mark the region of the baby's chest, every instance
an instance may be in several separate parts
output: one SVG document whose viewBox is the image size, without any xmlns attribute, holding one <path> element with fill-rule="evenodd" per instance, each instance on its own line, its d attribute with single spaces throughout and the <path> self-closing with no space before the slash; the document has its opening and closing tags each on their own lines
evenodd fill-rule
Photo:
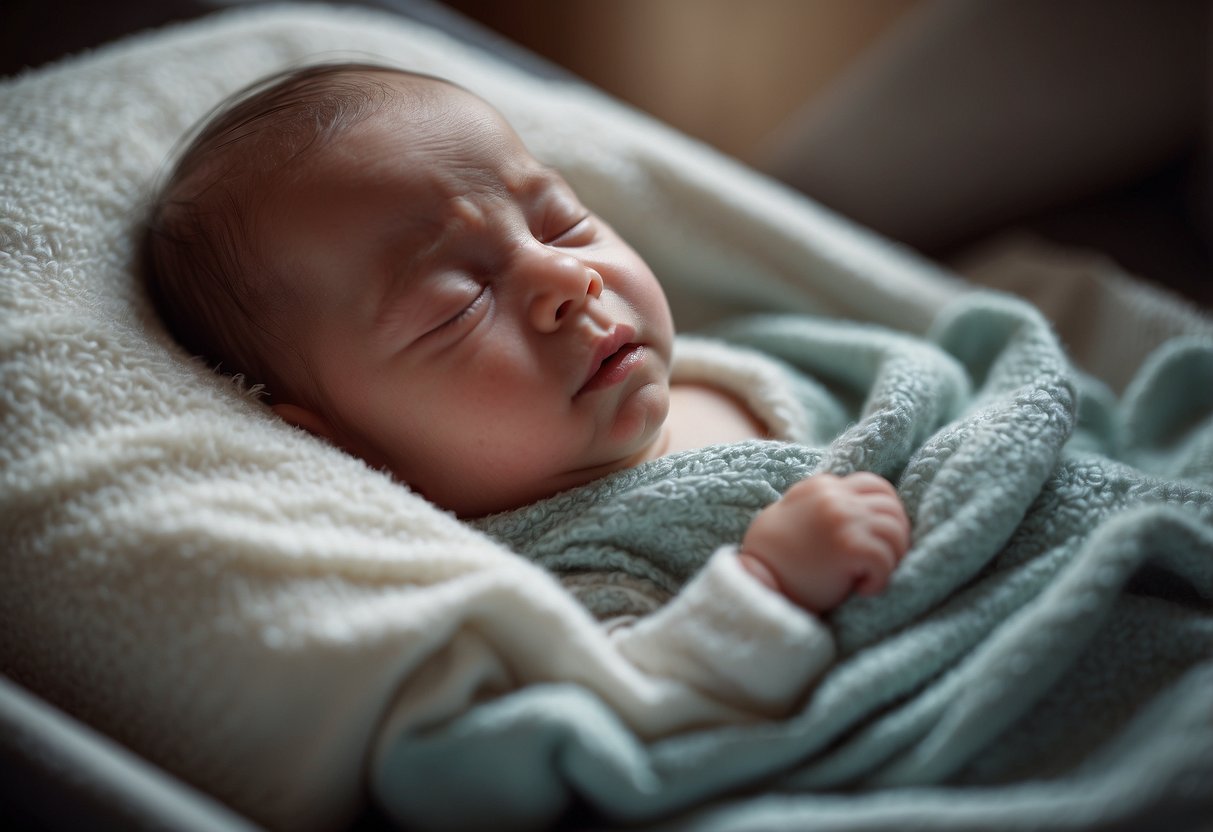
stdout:
<svg viewBox="0 0 1213 832">
<path fill-rule="evenodd" d="M 692 450 L 718 444 L 765 438 L 770 435 L 768 429 L 741 400 L 718 388 L 700 384 L 675 384 L 670 387 L 670 408 L 667 423 L 670 441 L 667 453 Z"/>
</svg>

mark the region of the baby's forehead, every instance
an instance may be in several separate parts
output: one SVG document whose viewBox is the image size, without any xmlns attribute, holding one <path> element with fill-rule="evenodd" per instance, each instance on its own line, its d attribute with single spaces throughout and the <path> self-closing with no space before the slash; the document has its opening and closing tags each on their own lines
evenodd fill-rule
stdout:
<svg viewBox="0 0 1213 832">
<path fill-rule="evenodd" d="M 555 173 L 531 155 L 513 128 L 499 112 L 484 100 L 465 89 L 435 78 L 395 73 L 384 76 L 393 92 L 381 107 L 343 132 L 330 143 L 330 158 L 371 170 L 384 163 L 393 164 L 403 158 L 419 160 L 428 166 L 452 166 L 471 176 L 479 168 L 492 168 L 495 173 L 508 172 L 524 180 Z"/>
<path fill-rule="evenodd" d="M 387 98 L 388 106 L 378 111 L 378 115 L 390 115 L 394 109 L 398 113 L 415 117 L 419 125 L 427 123 L 426 115 L 472 113 L 497 122 L 506 129 L 510 129 L 504 118 L 484 99 L 472 92 L 447 80 L 435 77 L 405 72 L 385 72 L 379 80 L 386 84 L 391 93 Z"/>
</svg>

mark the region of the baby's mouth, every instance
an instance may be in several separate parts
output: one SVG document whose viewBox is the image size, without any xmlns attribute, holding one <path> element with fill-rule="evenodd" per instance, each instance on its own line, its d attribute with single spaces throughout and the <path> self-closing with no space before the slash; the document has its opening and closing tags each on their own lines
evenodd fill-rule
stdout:
<svg viewBox="0 0 1213 832">
<path fill-rule="evenodd" d="M 615 325 L 598 344 L 593 353 L 582 385 L 578 390 L 574 397 L 610 386 L 624 379 L 635 364 L 642 360 L 646 347 L 632 340 L 635 336 L 634 328 L 626 325 Z"/>
<path fill-rule="evenodd" d="M 627 342 L 604 359 L 590 376 L 577 393 L 578 396 L 615 385 L 623 381 L 644 359 L 648 349 L 642 344 Z"/>
</svg>

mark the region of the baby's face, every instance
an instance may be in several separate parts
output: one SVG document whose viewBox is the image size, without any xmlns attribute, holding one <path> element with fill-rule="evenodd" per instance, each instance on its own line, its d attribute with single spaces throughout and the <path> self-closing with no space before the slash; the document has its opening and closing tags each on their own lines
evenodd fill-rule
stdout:
<svg viewBox="0 0 1213 832">
<path fill-rule="evenodd" d="M 648 266 L 601 220 L 588 212 L 562 178 L 533 159 L 500 115 L 473 95 L 440 82 L 385 75 L 404 98 L 348 131 L 305 162 L 298 175 L 278 186 L 261 207 L 258 246 L 299 291 L 286 333 L 300 348 L 327 408 L 323 414 L 288 403 L 274 406 L 284 418 L 330 439 L 373 465 L 385 467 L 431 500 L 466 517 L 513 508 L 660 454 L 666 413 L 673 326 L 664 293 Z"/>
</svg>

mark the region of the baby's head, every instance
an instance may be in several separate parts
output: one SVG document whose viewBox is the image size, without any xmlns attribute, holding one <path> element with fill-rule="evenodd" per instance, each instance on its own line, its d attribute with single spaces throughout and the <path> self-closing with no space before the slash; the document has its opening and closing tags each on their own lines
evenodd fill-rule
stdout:
<svg viewBox="0 0 1213 832">
<path fill-rule="evenodd" d="M 439 505 L 467 517 L 515 507 L 631 465 L 659 450 L 667 407 L 673 325 L 662 289 L 642 259 L 580 201 L 559 174 L 535 161 L 500 114 L 470 92 L 435 78 L 370 66 L 340 64 L 294 71 L 257 85 L 213 117 L 187 148 L 155 206 L 147 240 L 149 289 L 170 330 L 190 350 L 265 387 L 279 416 L 396 475 Z"/>
</svg>

